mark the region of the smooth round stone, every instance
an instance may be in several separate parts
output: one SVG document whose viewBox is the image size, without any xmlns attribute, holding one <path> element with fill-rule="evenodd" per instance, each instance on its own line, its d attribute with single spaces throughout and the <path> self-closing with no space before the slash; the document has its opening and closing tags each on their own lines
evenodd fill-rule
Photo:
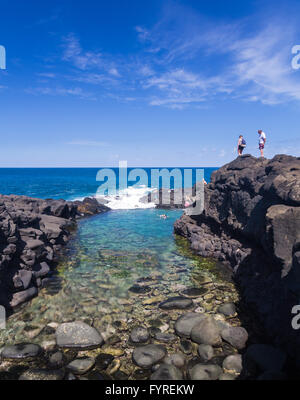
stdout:
<svg viewBox="0 0 300 400">
<path fill-rule="evenodd" d="M 191 337 L 192 341 L 197 343 L 200 344 L 207 344 L 212 346 L 216 346 L 221 344 L 222 340 L 221 340 L 219 328 L 217 324 L 212 317 L 207 317 L 201 321 L 193 327 L 191 333 Z"/>
<path fill-rule="evenodd" d="M 214 350 L 212 346 L 207 344 L 200 344 L 198 348 L 198 353 L 200 357 L 201 357 L 203 361 L 208 361 L 214 357 Z"/>
<path fill-rule="evenodd" d="M 5 345 L 1 352 L 1 357 L 4 359 L 19 359 L 32 358 L 36 357 L 42 352 L 42 348 L 39 345 L 35 344 L 31 344 L 21 343 L 23 344 L 9 345 Z"/>
<path fill-rule="evenodd" d="M 33 370 L 28 370 L 23 373 L 19 378 L 19 380 L 61 380 L 64 378 L 65 372 L 63 369 L 56 370 L 52 370 L 32 369 Z"/>
<path fill-rule="evenodd" d="M 223 368 L 227 370 L 233 371 L 240 374 L 243 368 L 242 363 L 242 357 L 240 354 L 236 354 L 234 355 L 230 355 L 225 358 L 223 362 Z"/>
<path fill-rule="evenodd" d="M 234 347 L 237 349 L 243 349 L 246 345 L 246 343 L 248 339 L 248 334 L 246 330 L 242 327 L 234 327 L 230 326 L 225 328 L 221 331 L 221 335 L 223 339 L 229 343 Z"/>
<path fill-rule="evenodd" d="M 175 341 L 177 338 L 176 336 L 172 334 L 159 332 L 155 335 L 155 339 L 158 341 L 167 343 Z"/>
<path fill-rule="evenodd" d="M 133 286 L 129 288 L 129 291 L 136 294 L 143 294 L 147 293 L 151 291 L 151 288 L 148 286 L 137 285 L 133 285 Z"/>
<path fill-rule="evenodd" d="M 192 298 L 196 298 L 205 294 L 206 292 L 207 294 L 208 289 L 204 288 L 188 288 L 182 291 L 181 292 L 182 295 L 185 296 Z"/>
<path fill-rule="evenodd" d="M 236 378 L 237 377 L 233 375 L 228 373 L 223 373 L 219 376 L 219 380 L 235 380 Z"/>
<path fill-rule="evenodd" d="M 236 308 L 234 303 L 225 303 L 221 305 L 220 305 L 218 309 L 218 312 L 226 316 L 230 317 L 235 316 L 236 312 Z"/>
<path fill-rule="evenodd" d="M 191 380 L 217 380 L 222 373 L 223 372 L 221 368 L 217 365 L 207 364 L 206 365 L 200 364 L 196 364 L 190 371 L 190 376 Z"/>
<path fill-rule="evenodd" d="M 193 305 L 193 301 L 191 299 L 183 297 L 172 297 L 159 304 L 159 307 L 164 310 L 183 309 L 189 308 Z"/>
<path fill-rule="evenodd" d="M 142 368 L 150 368 L 155 364 L 162 360 L 166 355 L 166 349 L 161 345 L 150 344 L 145 346 L 144 346 L 134 349 L 132 356 L 133 362 L 137 365 Z"/>
<path fill-rule="evenodd" d="M 103 344 L 104 340 L 101 334 L 94 328 L 81 321 L 77 321 L 79 322 L 64 323 L 59 326 L 56 331 L 56 341 L 58 346 L 64 348 L 81 348 L 79 349 L 88 348 L 93 348 L 101 346 Z"/>
<path fill-rule="evenodd" d="M 248 347 L 246 354 L 246 359 L 250 359 L 252 361 L 263 371 L 272 371 L 277 372 L 281 371 L 285 363 L 286 359 L 286 354 L 281 350 L 269 345 L 261 344 L 253 344 Z"/>
<path fill-rule="evenodd" d="M 114 359 L 114 356 L 110 354 L 102 353 L 97 356 L 95 361 L 97 369 L 98 369 L 101 371 L 107 369 Z"/>
<path fill-rule="evenodd" d="M 151 375 L 150 380 L 181 380 L 183 379 L 183 375 L 181 371 L 173 365 L 163 364 L 161 365 L 160 365 L 158 369 Z"/>
<path fill-rule="evenodd" d="M 130 338 L 131 342 L 134 343 L 145 343 L 149 340 L 150 336 L 149 330 L 143 327 L 136 327 L 131 331 Z"/>
<path fill-rule="evenodd" d="M 198 323 L 207 317 L 206 316 L 205 314 L 190 312 L 179 317 L 176 322 L 174 328 L 176 332 L 176 334 L 180 336 L 180 337 L 184 337 L 189 338 L 191 333 L 192 328 Z"/>
<path fill-rule="evenodd" d="M 174 353 L 176 354 L 172 354 L 166 357 L 164 361 L 165 364 L 173 365 L 178 368 L 183 368 L 186 362 L 186 359 L 184 355 L 185 354 L 179 353 Z"/>
<path fill-rule="evenodd" d="M 93 358 L 89 357 L 85 357 L 81 358 L 78 358 L 74 360 L 70 363 L 68 364 L 67 369 L 76 375 L 79 375 L 84 374 L 90 370 L 95 364 L 95 360 Z"/>
</svg>

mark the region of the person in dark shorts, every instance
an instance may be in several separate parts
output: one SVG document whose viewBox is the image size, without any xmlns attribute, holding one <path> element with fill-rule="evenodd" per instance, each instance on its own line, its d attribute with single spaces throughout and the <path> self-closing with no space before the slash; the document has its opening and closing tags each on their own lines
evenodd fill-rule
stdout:
<svg viewBox="0 0 300 400">
<path fill-rule="evenodd" d="M 266 141 L 266 137 L 265 133 L 261 130 L 258 130 L 259 138 L 259 148 L 261 155 L 261 157 L 264 157 L 264 148 Z"/>
<path fill-rule="evenodd" d="M 238 155 L 241 156 L 245 147 L 246 147 L 246 142 L 243 137 L 243 135 L 240 135 L 238 141 L 238 147 L 237 145 L 238 151 Z"/>
</svg>

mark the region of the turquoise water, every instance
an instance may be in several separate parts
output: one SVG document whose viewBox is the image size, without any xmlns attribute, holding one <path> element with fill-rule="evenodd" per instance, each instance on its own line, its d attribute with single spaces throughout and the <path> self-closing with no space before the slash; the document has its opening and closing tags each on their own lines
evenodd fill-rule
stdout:
<svg viewBox="0 0 300 400">
<path fill-rule="evenodd" d="M 216 313 L 219 305 L 225 302 L 237 301 L 238 295 L 231 280 L 231 273 L 213 260 L 200 258 L 192 253 L 186 240 L 173 234 L 173 223 L 183 214 L 181 210 L 160 210 L 153 208 L 140 208 L 138 209 L 118 209 L 78 221 L 78 229 L 73 234 L 62 255 L 59 264 L 44 288 L 40 290 L 38 297 L 23 305 L 7 320 L 6 329 L 0 332 L 0 345 L 30 342 L 39 344 L 45 349 L 53 349 L 55 345 L 55 330 L 59 323 L 81 320 L 98 329 L 105 339 L 105 344 L 99 349 L 79 353 L 94 357 L 100 352 L 112 354 L 117 357 L 118 366 L 128 379 L 139 379 L 140 375 L 132 361 L 133 346 L 128 341 L 130 333 L 134 327 L 143 325 L 151 330 L 174 334 L 174 323 L 185 310 L 164 311 L 158 307 L 163 300 L 180 295 L 193 297 L 193 309 L 199 312 Z M 22 181 L 25 189 L 18 183 L 10 182 L 6 187 L 7 191 L 39 197 L 78 197 L 88 195 L 90 190 L 94 190 L 92 181 L 96 171 L 75 172 L 71 183 L 65 170 L 57 181 L 58 170 L 49 173 L 39 170 L 34 179 L 31 171 L 26 171 Z M 180 339 L 176 336 L 174 341 L 167 344 L 168 353 L 180 352 Z M 167 215 L 166 219 L 159 218 L 162 213 Z M 84 178 L 85 174 L 89 175 L 88 180 Z M 6 186 L 2 179 L 1 186 Z M 224 351 L 220 348 L 216 353 Z"/>
<path fill-rule="evenodd" d="M 7 321 L 7 329 L 0 335 L 0 343 L 13 343 L 29 340 L 40 344 L 54 338 L 42 329 L 49 323 L 58 323 L 76 320 L 83 320 L 98 327 L 105 336 L 117 332 L 117 324 L 151 324 L 151 320 L 162 318 L 158 303 L 171 296 L 176 296 L 188 288 L 201 287 L 205 283 L 207 288 L 203 290 L 203 295 L 214 290 L 215 296 L 213 304 L 203 300 L 202 307 L 210 309 L 227 300 L 235 300 L 235 292 L 227 271 L 213 261 L 200 258 L 191 253 L 185 240 L 173 235 L 173 225 L 175 220 L 180 217 L 182 211 L 174 210 L 166 211 L 167 219 L 160 219 L 161 210 L 153 209 L 141 209 L 137 210 L 116 210 L 80 221 L 76 232 L 67 247 L 56 272 L 49 281 L 48 286 L 40 291 L 39 296 L 23 307 Z M 146 293 L 135 293 L 130 290 L 135 285 L 142 286 Z M 224 291 L 224 283 L 229 289 Z M 147 300 L 152 299 L 148 305 Z M 222 289 L 218 290 L 219 284 Z"/>
</svg>

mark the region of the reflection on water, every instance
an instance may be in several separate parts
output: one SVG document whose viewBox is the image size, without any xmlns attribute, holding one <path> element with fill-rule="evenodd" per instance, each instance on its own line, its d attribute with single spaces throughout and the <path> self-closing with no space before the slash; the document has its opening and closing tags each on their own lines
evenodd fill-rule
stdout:
<svg viewBox="0 0 300 400">
<path fill-rule="evenodd" d="M 161 312 L 157 306 L 160 301 L 183 292 L 188 288 L 207 287 L 202 291 L 201 306 L 210 311 L 226 300 L 236 300 L 236 294 L 233 285 L 229 280 L 229 275 L 212 261 L 201 259 L 191 253 L 184 239 L 173 237 L 173 223 L 181 215 L 181 211 L 167 211 L 168 218 L 164 220 L 159 217 L 160 211 L 152 208 L 142 210 L 126 210 L 114 211 L 84 220 L 79 223 L 78 231 L 69 244 L 64 258 L 58 267 L 57 272 L 38 296 L 7 320 L 7 330 L 1 332 L 0 341 L 4 343 L 13 343 L 27 341 L 38 343 L 53 339 L 53 333 L 47 324 L 78 320 L 83 320 L 97 327 L 104 335 L 108 336 L 131 324 L 144 323 L 151 325 L 151 321 L 161 317 Z"/>
</svg>

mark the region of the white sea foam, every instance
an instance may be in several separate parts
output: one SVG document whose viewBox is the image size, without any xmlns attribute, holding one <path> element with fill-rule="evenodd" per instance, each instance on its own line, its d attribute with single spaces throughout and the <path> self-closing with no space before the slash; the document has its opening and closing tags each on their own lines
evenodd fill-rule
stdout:
<svg viewBox="0 0 300 400">
<path fill-rule="evenodd" d="M 96 198 L 101 202 L 102 198 L 108 202 L 104 204 L 110 208 L 116 210 L 121 209 L 137 209 L 154 208 L 155 204 L 147 201 L 146 197 L 150 192 L 154 190 L 145 186 L 138 187 L 129 187 L 119 192 L 117 196 L 97 196 Z"/>
</svg>

